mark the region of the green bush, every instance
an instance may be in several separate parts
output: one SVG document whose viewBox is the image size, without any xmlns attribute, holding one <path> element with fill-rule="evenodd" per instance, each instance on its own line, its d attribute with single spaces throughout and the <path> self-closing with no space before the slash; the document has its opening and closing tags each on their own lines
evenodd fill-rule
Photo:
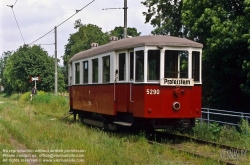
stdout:
<svg viewBox="0 0 250 165">
<path fill-rule="evenodd" d="M 218 123 L 211 123 L 208 125 L 207 123 L 203 122 L 202 123 L 198 123 L 193 129 L 194 136 L 200 139 L 208 140 L 213 141 L 215 141 L 219 139 L 221 128 Z"/>
<path fill-rule="evenodd" d="M 224 143 L 227 141 L 239 141 L 241 137 L 240 133 L 237 130 L 235 126 L 223 125 L 221 129 L 219 137 L 220 137 L 219 140 L 219 142 Z"/>
<path fill-rule="evenodd" d="M 250 126 L 248 121 L 243 119 L 242 119 L 240 123 L 240 130 L 242 135 L 250 136 Z"/>
<path fill-rule="evenodd" d="M 25 92 L 27 93 L 22 94 L 19 99 L 21 102 L 25 102 L 30 101 L 30 97 L 31 93 L 29 92 Z"/>
</svg>

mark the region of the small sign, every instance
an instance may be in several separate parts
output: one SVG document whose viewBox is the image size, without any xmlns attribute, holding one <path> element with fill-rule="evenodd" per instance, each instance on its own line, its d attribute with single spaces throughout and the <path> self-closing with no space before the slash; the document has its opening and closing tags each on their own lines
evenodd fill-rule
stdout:
<svg viewBox="0 0 250 165">
<path fill-rule="evenodd" d="M 163 86 L 194 86 L 194 80 L 192 79 L 180 79 L 176 78 L 178 79 L 174 78 L 163 78 L 162 80 L 161 78 L 160 85 Z"/>
<path fill-rule="evenodd" d="M 38 77 L 32 77 L 32 81 L 38 81 L 39 80 Z"/>
</svg>

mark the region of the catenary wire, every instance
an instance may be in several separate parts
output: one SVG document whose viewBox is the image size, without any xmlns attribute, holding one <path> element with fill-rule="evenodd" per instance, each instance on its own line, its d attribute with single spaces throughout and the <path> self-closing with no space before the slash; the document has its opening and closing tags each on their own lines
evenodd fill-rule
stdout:
<svg viewBox="0 0 250 165">
<path fill-rule="evenodd" d="M 18 0 L 16 0 L 13 6 L 14 7 Z"/>
<path fill-rule="evenodd" d="M 84 9 L 96 0 L 92 0 L 92 1 L 79 10 L 78 9 L 76 13 L 75 13 L 67 19 L 55 27 L 58 27 L 67 21 L 75 15 L 80 11 Z M 54 30 L 54 28 L 52 29 L 48 32 L 42 36 L 31 43 L 30 44 L 30 45 L 41 39 Z"/>
<path fill-rule="evenodd" d="M 14 4 L 11 8 L 15 19 L 17 25 L 19 30 L 24 43 L 25 45 L 25 41 L 20 28 L 17 20 L 13 9 Z"/>
</svg>

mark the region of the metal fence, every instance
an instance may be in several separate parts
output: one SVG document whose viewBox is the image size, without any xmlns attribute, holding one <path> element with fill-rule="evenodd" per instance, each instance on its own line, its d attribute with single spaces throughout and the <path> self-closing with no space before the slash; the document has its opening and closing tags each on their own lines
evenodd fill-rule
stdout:
<svg viewBox="0 0 250 165">
<path fill-rule="evenodd" d="M 242 119 L 246 120 L 249 124 L 250 118 L 250 113 L 237 112 L 233 111 L 222 110 L 206 108 L 202 108 L 202 114 L 200 120 L 200 122 L 205 121 L 209 124 L 210 122 L 214 122 L 222 124 L 226 124 L 230 125 L 239 126 L 240 123 Z"/>
</svg>

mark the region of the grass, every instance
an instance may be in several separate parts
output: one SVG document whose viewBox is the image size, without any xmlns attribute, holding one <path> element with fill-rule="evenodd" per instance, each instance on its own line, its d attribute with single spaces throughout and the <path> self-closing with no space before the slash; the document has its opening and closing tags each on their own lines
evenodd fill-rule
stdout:
<svg viewBox="0 0 250 165">
<path fill-rule="evenodd" d="M 172 150 L 166 146 L 157 145 L 157 144 L 152 145 L 148 144 L 144 131 L 138 134 L 134 134 L 125 132 L 110 132 L 97 128 L 84 125 L 78 122 L 73 123 L 73 117 L 63 118 L 67 115 L 68 109 L 68 105 L 67 98 L 60 96 L 55 96 L 42 92 L 38 92 L 38 95 L 35 96 L 31 102 L 29 99 L 29 92 L 22 95 L 15 94 L 8 98 L 0 98 L 4 103 L 0 105 L 0 143 L 0 149 L 15 149 L 15 147 L 11 144 L 9 139 L 12 137 L 14 138 L 31 150 L 64 150 L 85 150 L 85 152 L 79 152 L 84 155 L 85 164 L 102 164 L 106 165 L 116 164 L 120 165 L 134 164 L 165 165 L 172 164 L 170 165 L 189 164 L 218 164 L 211 160 L 206 160 Z M 81 163 L 75 163 L 65 162 L 64 164 L 83 164 Z M 49 163 L 43 162 L 40 164 L 59 164 L 57 163 Z M 63 162 L 58 163 L 63 164 Z"/>
<path fill-rule="evenodd" d="M 206 122 L 201 123 L 197 123 L 195 127 L 194 127 L 192 131 L 190 131 L 188 135 L 200 139 L 217 142 L 217 143 L 224 144 L 241 148 L 244 148 L 250 150 L 250 127 L 246 120 L 242 120 L 239 127 L 238 128 L 234 126 L 226 125 L 220 125 L 216 123 L 210 123 L 209 126 Z"/>
</svg>

